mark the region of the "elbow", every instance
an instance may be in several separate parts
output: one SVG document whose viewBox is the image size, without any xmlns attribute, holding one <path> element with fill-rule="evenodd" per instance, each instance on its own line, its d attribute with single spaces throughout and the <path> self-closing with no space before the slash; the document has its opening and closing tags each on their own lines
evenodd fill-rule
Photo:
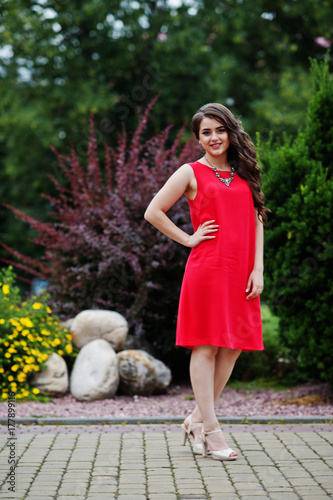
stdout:
<svg viewBox="0 0 333 500">
<path fill-rule="evenodd" d="M 144 214 L 144 218 L 146 221 L 151 223 L 151 216 L 152 218 L 151 210 L 148 208 L 150 207 L 148 207 L 145 212 Z"/>
<path fill-rule="evenodd" d="M 160 219 L 160 211 L 157 209 L 150 206 L 148 206 L 144 214 L 144 219 L 151 224 L 156 227 Z"/>
</svg>

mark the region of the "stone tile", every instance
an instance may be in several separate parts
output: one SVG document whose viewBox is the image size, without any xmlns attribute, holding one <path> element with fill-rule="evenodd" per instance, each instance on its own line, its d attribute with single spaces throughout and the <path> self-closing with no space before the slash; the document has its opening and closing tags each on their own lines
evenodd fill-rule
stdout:
<svg viewBox="0 0 333 500">
<path fill-rule="evenodd" d="M 89 495 L 91 495 L 95 493 L 116 493 L 117 489 L 117 485 L 108 485 L 105 484 L 101 485 L 91 485 L 89 489 Z M 138 492 L 140 490 L 139 486 L 138 488 Z"/>
<path fill-rule="evenodd" d="M 57 500 L 84 500 L 85 498 L 85 496 L 74 496 L 72 495 L 68 496 L 68 495 L 61 495 L 57 497 Z"/>
<path fill-rule="evenodd" d="M 265 498 L 269 498 L 267 494 L 268 493 L 263 490 L 255 490 L 249 495 L 242 495 L 241 499 L 244 500 L 255 500 L 258 498 L 261 500 L 262 500 Z"/>
<path fill-rule="evenodd" d="M 296 493 L 278 492 L 270 492 L 269 498 L 272 500 L 294 500 L 299 499 L 299 497 Z"/>
<path fill-rule="evenodd" d="M 122 495 L 118 495 L 117 498 L 119 500 L 147 500 L 147 499 L 146 495 L 136 494 L 133 495 L 131 494 L 128 495 L 126 494 Z M 93 500 L 98 500 L 98 498 L 97 496 L 92 499 Z M 109 500 L 109 497 L 106 499 L 104 500 Z"/>
<path fill-rule="evenodd" d="M 157 493 L 156 494 L 152 493 L 149 496 L 149 500 L 177 500 L 177 495 L 175 494 L 169 493 L 165 494 Z"/>
</svg>

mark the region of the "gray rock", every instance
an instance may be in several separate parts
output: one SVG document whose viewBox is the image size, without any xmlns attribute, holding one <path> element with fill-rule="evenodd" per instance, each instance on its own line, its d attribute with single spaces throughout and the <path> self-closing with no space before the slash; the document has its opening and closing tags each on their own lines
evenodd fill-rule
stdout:
<svg viewBox="0 0 333 500">
<path fill-rule="evenodd" d="M 114 311 L 89 309 L 81 312 L 75 317 L 71 327 L 71 332 L 73 344 L 74 346 L 79 348 L 96 339 L 103 339 L 109 342 L 116 352 L 123 350 L 128 331 L 128 325 L 126 319 L 120 314 Z"/>
<path fill-rule="evenodd" d="M 126 395 L 135 395 L 148 396 L 153 393 L 157 385 L 157 376 L 154 365 L 148 357 L 143 351 L 133 350 L 125 350 L 118 353 L 119 373 L 120 380 L 119 387 L 122 393 Z"/>
<path fill-rule="evenodd" d="M 172 379 L 172 375 L 171 371 L 162 361 L 157 359 L 150 354 L 142 350 L 138 351 L 145 354 L 154 366 L 157 376 L 157 384 L 154 390 L 154 394 L 161 394 L 165 393 L 167 388 L 170 384 Z"/>
<path fill-rule="evenodd" d="M 118 359 L 116 354 L 110 343 L 103 339 L 96 339 L 84 346 L 80 351 L 75 361 L 70 379 L 70 389 L 71 393 L 76 400 L 83 401 L 91 401 L 110 398 L 114 397 L 117 391 L 119 382 L 118 367 Z"/>
<path fill-rule="evenodd" d="M 41 371 L 35 374 L 30 378 L 29 383 L 30 385 L 39 389 L 41 394 L 49 394 L 53 396 L 59 396 L 63 395 L 67 392 L 69 384 L 68 370 L 66 363 L 62 357 L 56 353 L 52 353 L 52 355 L 47 359 L 45 363 L 47 367 Z"/>
<path fill-rule="evenodd" d="M 152 355 L 152 356 L 156 356 L 156 351 L 154 347 L 142 336 L 128 335 L 125 342 L 124 349 L 125 350 L 142 350 Z"/>
</svg>

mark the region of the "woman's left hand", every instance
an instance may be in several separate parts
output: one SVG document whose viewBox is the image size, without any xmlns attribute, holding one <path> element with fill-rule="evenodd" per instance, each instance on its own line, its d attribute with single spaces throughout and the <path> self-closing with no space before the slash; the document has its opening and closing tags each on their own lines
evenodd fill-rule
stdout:
<svg viewBox="0 0 333 500">
<path fill-rule="evenodd" d="M 253 270 L 250 275 L 247 283 L 246 292 L 247 296 L 246 299 L 251 299 L 256 297 L 260 295 L 263 291 L 264 287 L 263 276 L 263 272 L 258 270 Z"/>
</svg>

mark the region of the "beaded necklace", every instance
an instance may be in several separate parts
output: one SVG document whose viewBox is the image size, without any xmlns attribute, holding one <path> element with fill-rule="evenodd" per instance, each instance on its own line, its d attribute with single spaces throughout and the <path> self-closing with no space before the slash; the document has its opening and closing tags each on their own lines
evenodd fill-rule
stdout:
<svg viewBox="0 0 333 500">
<path fill-rule="evenodd" d="M 218 179 L 228 187 L 229 187 L 234 177 L 234 174 L 235 170 L 232 166 L 231 171 L 231 175 L 229 178 L 225 179 L 220 176 L 216 168 L 216 167 L 213 166 L 205 155 L 204 157 L 211 167 L 215 174 Z"/>
</svg>

